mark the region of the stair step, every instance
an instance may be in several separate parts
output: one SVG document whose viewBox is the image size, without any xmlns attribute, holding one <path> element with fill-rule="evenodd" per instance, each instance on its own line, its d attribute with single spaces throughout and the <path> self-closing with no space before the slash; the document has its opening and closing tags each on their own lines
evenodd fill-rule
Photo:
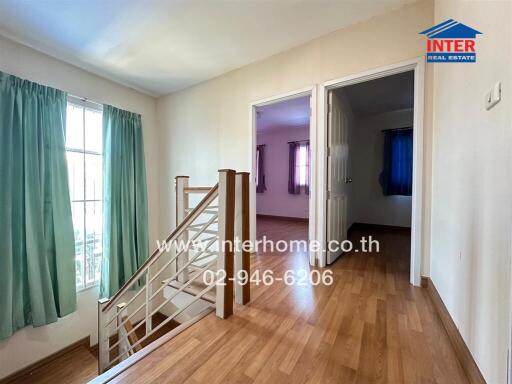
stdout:
<svg viewBox="0 0 512 384">
<path fill-rule="evenodd" d="M 199 265 L 194 264 L 190 264 L 188 267 L 188 271 L 191 273 L 202 271 L 204 272 L 207 270 L 203 270 L 203 264 Z M 216 271 L 216 266 L 206 269 L 209 271 Z"/>
<path fill-rule="evenodd" d="M 204 283 L 196 281 L 192 281 L 187 287 L 182 290 L 182 292 L 196 296 L 207 287 Z M 212 290 L 202 295 L 201 299 L 209 302 L 215 304 L 216 301 L 215 286 Z M 181 289 L 185 283 L 182 283 L 176 280 L 174 280 L 167 283 L 170 287 L 177 289 Z"/>
</svg>

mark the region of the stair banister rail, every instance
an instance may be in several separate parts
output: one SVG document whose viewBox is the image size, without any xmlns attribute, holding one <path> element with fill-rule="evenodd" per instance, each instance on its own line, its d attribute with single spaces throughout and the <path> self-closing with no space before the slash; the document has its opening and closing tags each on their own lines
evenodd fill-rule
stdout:
<svg viewBox="0 0 512 384">
<path fill-rule="evenodd" d="M 165 242 L 168 243 L 175 241 L 181 235 L 186 231 L 187 226 L 195 220 L 201 213 L 201 208 L 208 205 L 208 203 L 214 200 L 217 196 L 218 188 L 218 184 L 216 184 L 193 210 L 189 214 L 187 218 L 179 224 L 177 226 L 166 239 Z M 118 299 L 129 290 L 133 283 L 142 277 L 146 269 L 150 267 L 164 251 L 156 249 L 152 254 L 141 266 L 134 275 L 133 274 L 128 280 L 108 301 L 102 310 L 104 312 L 113 307 Z"/>
<path fill-rule="evenodd" d="M 157 249 L 110 299 L 103 298 L 98 301 L 98 333 L 99 355 L 98 369 L 100 374 L 116 363 L 141 350 L 144 341 L 149 342 L 149 337 L 192 305 L 200 300 L 215 308 L 217 316 L 227 319 L 233 312 L 233 279 L 234 257 L 233 247 L 235 228 L 235 198 L 236 176 L 234 170 L 219 170 L 219 183 L 211 188 L 203 187 L 188 187 L 188 178 L 184 178 L 184 183 L 180 187 L 183 192 L 182 201 L 181 221 L 177 223 L 176 227 L 166 239 L 164 244 L 173 244 L 183 238 L 193 240 L 197 239 L 200 235 L 213 235 L 205 239 L 201 238 L 199 243 L 207 245 L 201 250 L 192 247 L 194 254 L 189 253 L 188 245 L 172 252 L 169 260 L 157 263 L 163 255 L 167 254 L 165 247 Z M 188 293 L 191 299 L 178 308 L 162 322 L 153 328 L 152 317 L 165 305 L 182 292 Z M 221 279 L 222 275 L 217 274 L 215 281 L 200 290 L 191 289 L 191 284 L 195 279 L 200 278 L 202 273 L 213 266 L 218 270 L 225 270 L 227 279 Z M 167 281 L 179 281 L 179 276 L 186 278 L 182 285 L 171 295 L 165 295 L 164 300 L 156 302 L 158 296 L 168 284 L 158 276 L 169 272 L 167 268 L 174 262 L 176 266 Z M 190 209 L 187 196 L 190 193 L 204 193 L 205 195 L 196 207 Z M 127 302 L 123 302 L 125 296 L 142 277 L 146 279 Z M 196 260 L 204 260 L 205 264 L 200 267 L 194 267 L 191 274 L 188 270 Z M 132 326 L 132 320 L 138 320 L 135 316 L 145 308 L 142 318 L 136 325 Z M 217 289 L 215 299 L 206 300 L 207 295 L 213 288 Z M 145 324 L 145 334 L 138 338 L 135 331 Z M 212 215 L 209 220 L 194 224 L 204 214 Z M 158 289 L 152 290 L 156 279 L 164 282 Z M 217 242 L 219 243 L 218 252 L 209 248 Z M 128 310 L 131 303 L 136 307 L 135 311 Z M 134 301 L 138 298 L 144 302 L 140 305 Z M 217 207 L 211 204 L 218 199 Z M 217 229 L 208 229 L 217 224 Z M 117 340 L 111 340 L 117 334 Z M 229 243 L 232 246 L 221 246 Z"/>
<path fill-rule="evenodd" d="M 236 172 L 235 177 L 235 222 L 234 237 L 238 245 L 234 250 L 234 266 L 233 271 L 234 291 L 235 303 L 245 305 L 250 302 L 250 250 L 245 246 L 241 245 L 250 240 L 250 217 L 249 213 L 250 205 L 249 195 L 250 185 L 250 172 Z M 189 176 L 177 176 L 175 179 L 176 195 L 176 224 L 179 224 L 191 209 L 190 205 L 189 194 L 199 194 L 204 193 L 209 190 L 209 187 L 193 187 L 189 185 Z M 183 259 L 176 264 L 183 265 L 188 261 L 188 254 L 183 254 L 179 257 Z M 185 274 L 184 281 L 188 278 Z M 204 213 L 208 213 L 207 209 Z"/>
</svg>

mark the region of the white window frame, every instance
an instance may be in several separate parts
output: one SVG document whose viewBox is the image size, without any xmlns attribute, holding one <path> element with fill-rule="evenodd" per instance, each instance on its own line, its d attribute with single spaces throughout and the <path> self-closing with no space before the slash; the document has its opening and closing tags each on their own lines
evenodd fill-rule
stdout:
<svg viewBox="0 0 512 384">
<path fill-rule="evenodd" d="M 259 163 L 260 149 L 258 146 L 256 149 L 256 180 L 256 187 L 260 186 L 259 185 Z"/>
<path fill-rule="evenodd" d="M 77 292 L 83 291 L 99 285 L 100 281 L 95 279 L 92 283 L 87 284 L 86 274 L 87 272 L 87 260 L 85 250 L 87 242 L 86 239 L 87 235 L 86 228 L 86 207 L 88 202 L 103 202 L 103 199 L 86 199 L 87 177 L 85 163 L 85 155 L 89 154 L 104 157 L 104 151 L 100 152 L 88 150 L 85 149 L 85 138 L 86 132 L 85 117 L 85 113 L 83 113 L 83 141 L 84 149 L 68 148 L 66 145 L 65 149 L 66 153 L 71 152 L 83 154 L 84 168 L 84 183 L 83 200 L 71 200 L 71 204 L 76 203 L 83 203 L 83 218 L 84 242 L 83 246 L 84 250 L 83 255 L 83 286 L 76 286 Z M 103 109 L 103 105 L 79 97 L 68 95 L 67 98 L 67 105 L 69 104 L 86 109 L 102 113 Z M 102 209 L 104 208 L 102 203 Z M 102 231 L 102 237 L 103 235 L 103 229 Z M 75 267 L 76 265 L 76 259 L 75 261 Z"/>
</svg>

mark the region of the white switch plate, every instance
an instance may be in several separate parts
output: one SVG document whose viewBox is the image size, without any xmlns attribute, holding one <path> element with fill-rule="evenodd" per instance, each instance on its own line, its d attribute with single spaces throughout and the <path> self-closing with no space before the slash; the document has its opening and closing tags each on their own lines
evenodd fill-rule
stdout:
<svg viewBox="0 0 512 384">
<path fill-rule="evenodd" d="M 501 82 L 497 82 L 491 89 L 490 91 L 486 93 L 485 100 L 485 104 L 486 110 L 489 110 L 501 101 Z"/>
</svg>

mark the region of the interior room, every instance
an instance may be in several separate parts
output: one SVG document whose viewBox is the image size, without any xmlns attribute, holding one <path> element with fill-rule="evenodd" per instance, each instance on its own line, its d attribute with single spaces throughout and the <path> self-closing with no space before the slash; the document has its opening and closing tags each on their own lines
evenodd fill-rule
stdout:
<svg viewBox="0 0 512 384">
<path fill-rule="evenodd" d="M 394 227 L 411 228 L 412 182 L 412 151 L 414 92 L 414 73 L 410 71 L 341 88 L 338 92 L 344 92 L 349 103 L 354 119 L 353 128 L 349 134 L 349 176 L 351 180 L 351 193 L 348 211 L 348 228 L 355 224 L 370 224 Z M 390 169 L 390 176 L 385 175 L 386 169 Z M 396 180 L 399 185 L 389 185 Z M 403 146 L 404 154 L 398 150 Z M 400 182 L 406 186 L 402 190 Z"/>
<path fill-rule="evenodd" d="M 288 230 L 293 238 L 307 240 L 308 236 L 310 180 L 310 95 L 275 102 L 256 108 L 256 202 L 257 228 L 258 238 L 265 236 L 275 236 L 276 232 L 282 237 Z"/>
<path fill-rule="evenodd" d="M 416 0 L 191 1 L 129 0 L 0 0 L 0 363 L 0 384 L 208 383 L 511 384 L 512 360 L 512 103 L 512 1 Z"/>
<path fill-rule="evenodd" d="M 340 235 L 342 240 L 347 239 L 356 245 L 361 238 L 376 239 L 382 248 L 377 254 L 362 252 L 357 248 L 348 252 L 329 252 L 329 263 L 341 256 L 340 263 L 351 263 L 353 259 L 365 260 L 375 258 L 375 262 L 399 281 L 407 282 L 410 278 L 410 258 L 412 198 L 414 107 L 414 71 L 408 71 L 358 83 L 333 90 L 330 101 L 333 105 L 329 118 L 329 133 L 333 138 L 328 138 L 330 159 L 328 173 L 330 190 L 329 200 L 341 200 L 343 204 L 328 204 L 329 242 Z"/>
</svg>

